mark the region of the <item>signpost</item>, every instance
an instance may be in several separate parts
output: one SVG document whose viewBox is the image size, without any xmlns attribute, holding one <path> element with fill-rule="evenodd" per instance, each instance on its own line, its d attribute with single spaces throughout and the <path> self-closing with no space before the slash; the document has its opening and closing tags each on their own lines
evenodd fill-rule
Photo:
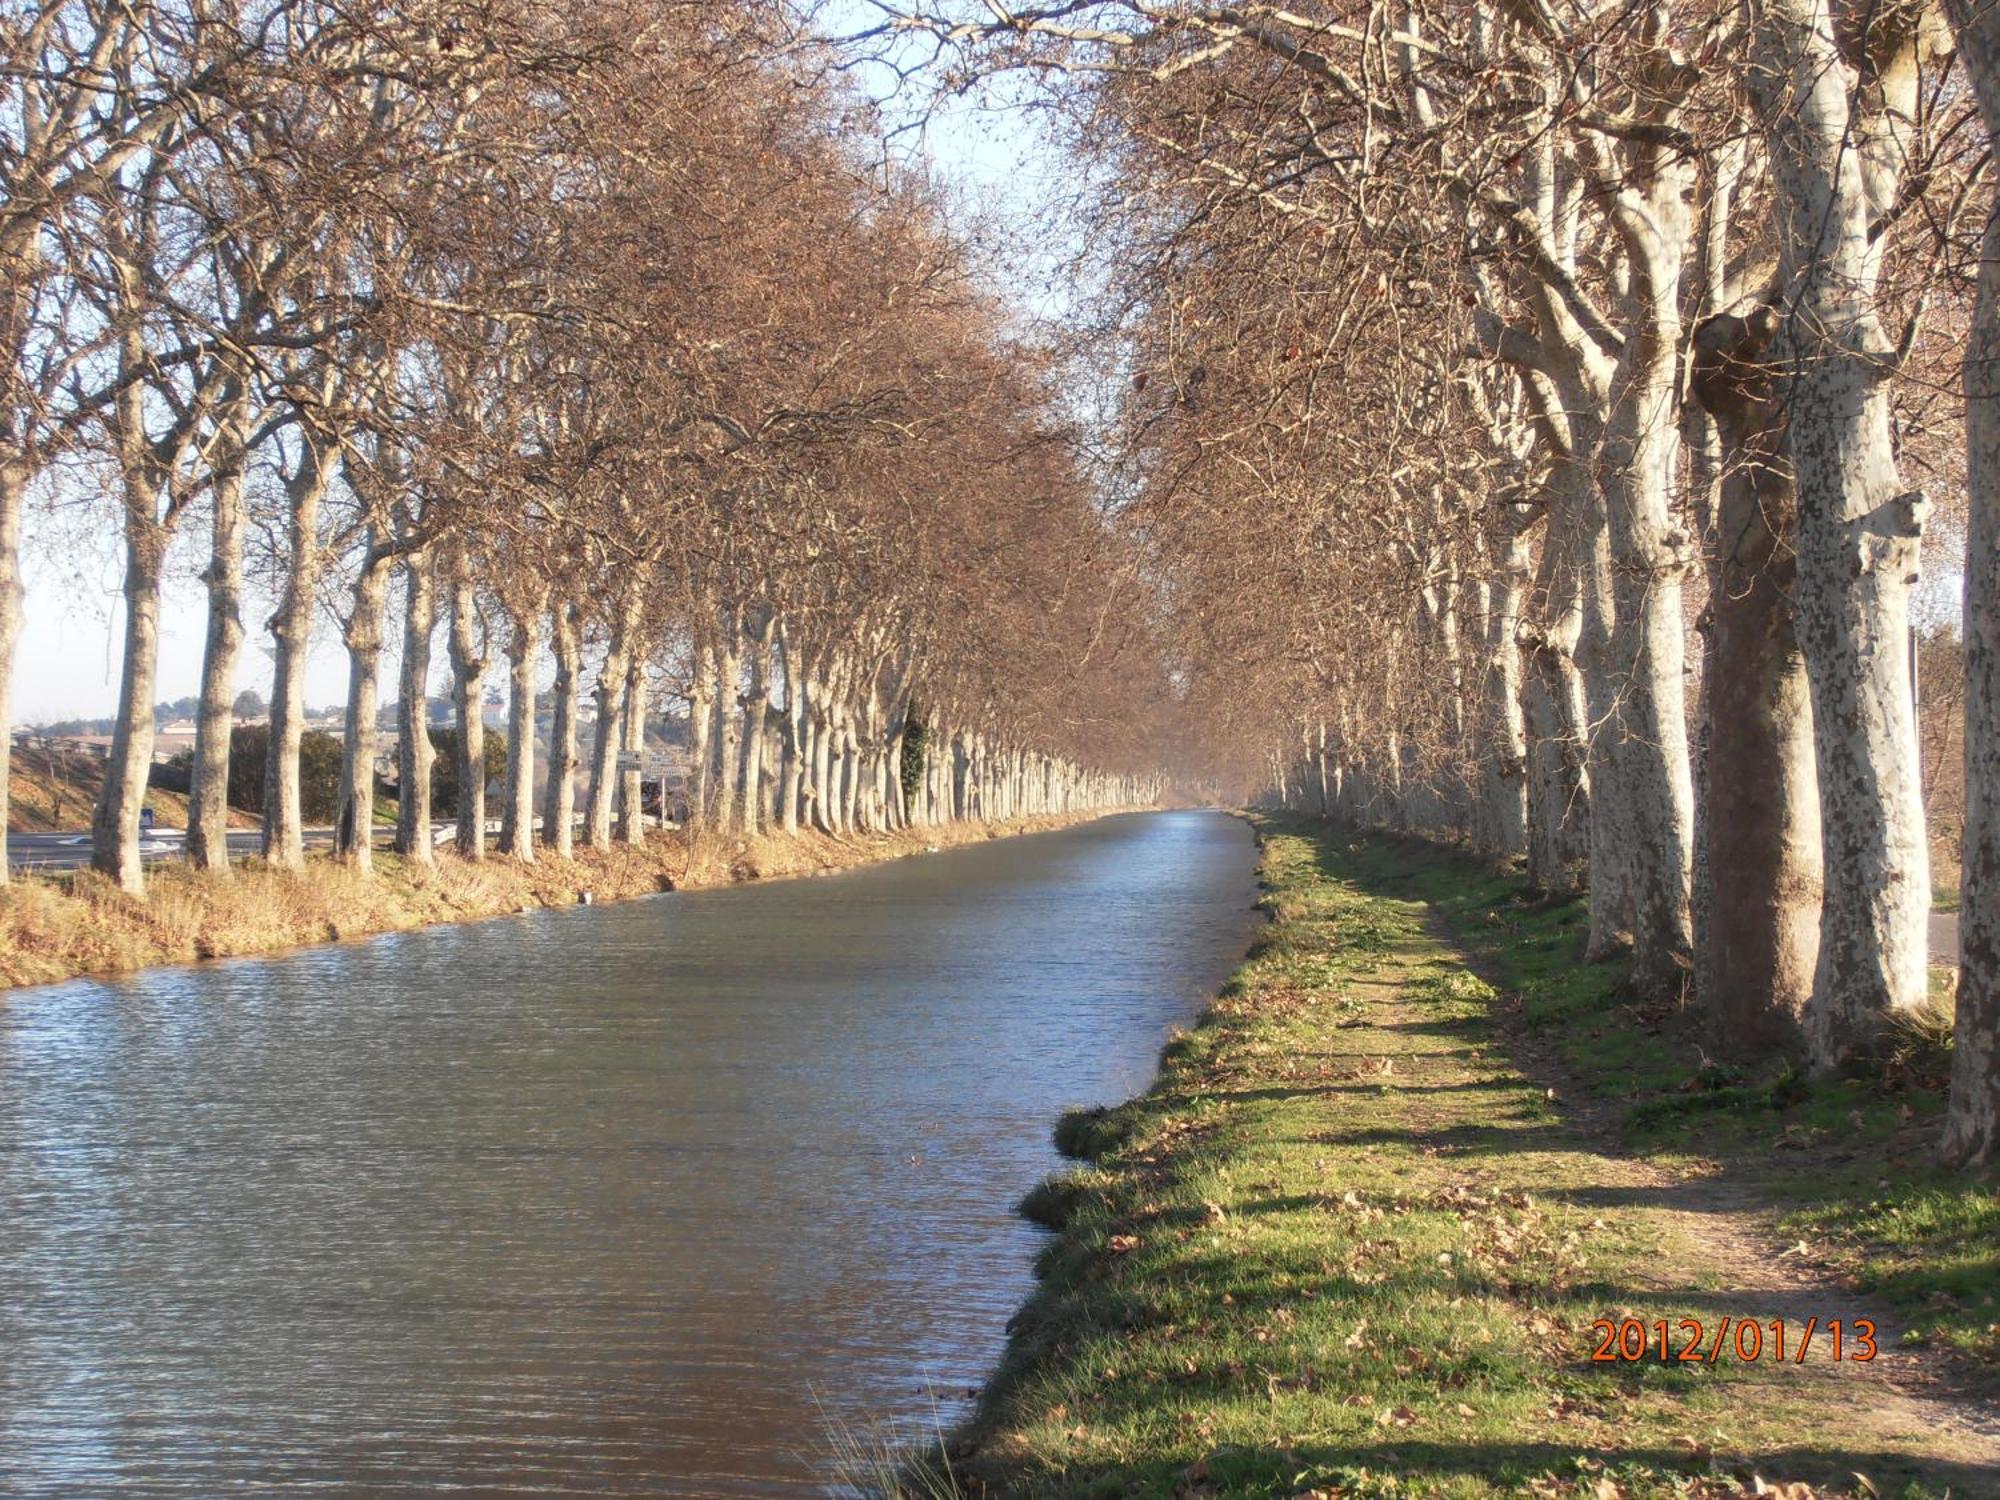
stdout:
<svg viewBox="0 0 2000 1500">
<path fill-rule="evenodd" d="M 669 775 L 669 758 L 665 753 L 655 752 L 619 751 L 615 767 L 620 775 L 638 771 L 645 780 L 663 780 Z"/>
</svg>

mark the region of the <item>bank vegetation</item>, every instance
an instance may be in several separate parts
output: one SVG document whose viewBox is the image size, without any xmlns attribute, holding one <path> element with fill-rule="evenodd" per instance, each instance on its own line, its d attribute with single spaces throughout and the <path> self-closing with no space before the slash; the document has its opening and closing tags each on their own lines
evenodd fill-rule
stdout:
<svg viewBox="0 0 2000 1500">
<path fill-rule="evenodd" d="M 1721 1056 L 1744 1061 L 1795 1053 L 1821 1074 L 1877 1065 L 1898 1016 L 1925 1004 L 1932 887 L 1915 695 L 1913 609 L 1963 634 L 1965 808 L 1954 1101 L 1940 1150 L 1975 1167 L 2000 1148 L 2000 236 L 1992 210 L 1993 138 L 2000 119 L 2000 13 L 1987 3 L 1649 0 L 1642 4 L 1209 5 L 1110 0 L 1019 12 L 926 0 L 894 6 L 855 45 L 946 53 L 956 81 L 1023 77 L 1086 163 L 1073 207 L 1104 272 L 1097 332 L 1119 353 L 1123 517 L 1161 580 L 1190 713 L 1218 792 L 1320 809 L 1349 823 L 1449 837 L 1523 864 L 1539 889 L 1587 899 L 1586 956 L 1622 954 L 1639 1000 L 1699 1006 Z"/>
<path fill-rule="evenodd" d="M 1101 814 L 1095 810 L 831 836 L 813 831 L 744 835 L 652 833 L 642 842 L 576 848 L 568 857 L 547 853 L 533 861 L 498 859 L 467 861 L 450 852 L 422 863 L 383 853 L 366 872 L 345 861 L 314 858 L 295 870 L 254 861 L 224 880 L 175 862 L 153 872 L 144 895 L 133 895 L 94 871 L 18 882 L 0 894 L 0 986 L 28 985 L 220 958 L 278 955 L 295 948 L 358 939 L 428 926 L 606 903 L 746 881 L 826 874 L 991 838 L 1046 831 Z"/>
<path fill-rule="evenodd" d="M 1575 962 L 1587 905 L 1547 899 L 1464 855 L 1293 815 L 1263 820 L 1262 880 L 1272 924 L 1199 1024 L 1168 1047 L 1154 1088 L 1115 1107 L 1065 1115 L 1055 1141 L 1079 1163 L 1023 1205 L 1055 1228 L 999 1371 L 970 1420 L 903 1481 L 899 1493 L 1007 1496 L 1577 1497 L 1598 1500 L 1967 1496 L 1986 1492 L 1999 1452 L 1979 1398 L 1998 1368 L 1994 1196 L 1931 1159 L 1945 1076 L 1934 1053 L 1909 1052 L 1898 1076 L 1755 1091 L 1689 1063 L 1684 1026 L 1621 1004 L 1620 961 Z M 1601 1318 L 1646 1329 L 1698 1319 L 1712 1344 L 1724 1316 L 1757 1329 L 1710 1360 L 1602 1360 Z M 1852 1362 L 1858 1318 L 1875 1329 L 1875 1358 Z M 1835 1362 L 1828 1330 L 1836 1318 L 1851 1341 Z M 1787 1360 L 1773 1359 L 1776 1321 L 1787 1323 Z M 1819 1332 L 1798 1359 L 1807 1318 Z"/>
<path fill-rule="evenodd" d="M 36 0 L 0 24 L 0 788 L 6 787 L 8 689 L 22 620 L 22 547 L 58 570 L 66 549 L 115 545 L 123 563 L 119 696 L 91 818 L 91 867 L 128 898 L 150 884 L 141 820 L 153 772 L 164 588 L 176 567 L 199 573 L 208 612 L 187 789 L 185 864 L 212 883 L 230 877 L 230 759 L 245 654 L 261 645 L 273 660 L 259 854 L 276 871 L 304 871 L 305 666 L 314 639 L 337 639 L 349 662 L 332 856 L 357 877 L 373 869 L 378 784 L 393 741 L 397 868 L 427 873 L 442 815 L 466 865 L 639 845 L 654 755 L 672 746 L 687 762 L 674 802 L 697 837 L 815 831 L 830 838 L 1148 801 L 1164 663 L 1144 612 L 1129 612 L 1136 558 L 1092 503 L 1047 364 L 973 276 L 973 253 L 932 182 L 891 160 L 867 105 L 784 7 L 732 4 L 361 3 L 332 0 Z M 431 701 L 441 680 L 450 696 L 455 806 L 433 807 Z M 507 757 L 489 809 L 484 745 L 489 700 L 504 705 Z"/>
</svg>

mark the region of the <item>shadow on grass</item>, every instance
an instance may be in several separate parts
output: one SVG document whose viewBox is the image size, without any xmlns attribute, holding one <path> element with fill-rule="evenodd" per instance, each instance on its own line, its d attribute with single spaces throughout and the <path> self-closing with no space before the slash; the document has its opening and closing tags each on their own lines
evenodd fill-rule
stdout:
<svg viewBox="0 0 2000 1500">
<path fill-rule="evenodd" d="M 1781 1467 L 1785 1479 L 1837 1485 L 1851 1493 L 1856 1474 L 1866 1475 L 1876 1494 L 1900 1495 L 1911 1482 L 1949 1486 L 1953 1496 L 1993 1495 L 1994 1471 L 1982 1465 L 1937 1463 L 1919 1471 L 1901 1454 L 1810 1443 L 1786 1450 L 1779 1461 L 1758 1466 L 1686 1447 L 1625 1447 L 1587 1443 L 1458 1443 L 1396 1435 L 1391 1426 L 1379 1441 L 1342 1446 L 1307 1441 L 1287 1448 L 1220 1446 L 1194 1464 L 1155 1461 L 1124 1465 L 1063 1464 L 1020 1487 L 1020 1477 L 973 1464 L 959 1475 L 967 1494 L 980 1495 L 996 1484 L 1012 1495 L 1096 1495 L 1159 1498 L 1218 1494 L 1285 1495 L 1315 1490 L 1362 1495 L 1423 1495 L 1457 1480 L 1476 1478 L 1510 1491 L 1591 1494 L 1597 1477 L 1659 1479 L 1730 1474 L 1746 1486 Z M 1531 1489 L 1552 1479 L 1580 1484 L 1580 1490 Z"/>
<path fill-rule="evenodd" d="M 1737 1211 L 1769 1183 L 1729 1160 L 1718 1177 L 1640 1186 L 1545 1093 L 1512 1028 L 1515 1016 L 1562 1040 L 1610 1098 L 1673 1088 L 1688 1076 L 1618 994 L 1613 965 L 1579 963 L 1580 906 L 1518 900 L 1518 886 L 1415 845 L 1349 847 L 1324 829 L 1278 827 L 1314 839 L 1270 865 L 1285 922 L 1262 946 L 1272 965 L 1245 970 L 1227 993 L 1263 1003 L 1217 1007 L 1198 1033 L 1169 1049 L 1161 1084 L 1120 1110 L 1094 1195 L 1040 1257 L 1041 1288 L 1015 1321 L 1006 1361 L 961 1441 L 972 1491 L 1028 1495 L 1290 1495 L 1311 1489 L 1360 1496 L 1596 1493 L 1594 1475 L 1637 1480 L 1616 1493 L 1679 1494 L 1678 1476 L 1714 1476 L 1710 1458 L 1672 1435 L 1721 1422 L 1764 1455 L 1763 1478 L 1823 1482 L 1842 1495 L 1865 1473 L 1881 1495 L 2000 1494 L 2000 1475 L 1943 1447 L 1914 1458 L 1888 1449 L 1901 1430 L 1841 1427 L 1816 1396 L 1762 1365 L 1591 1362 L 1593 1317 L 1766 1319 L 1781 1312 L 1718 1266 L 1653 1259 L 1654 1223 L 1618 1222 L 1620 1210 Z M 1412 944 L 1420 912 L 1368 906 L 1355 897 L 1429 902 L 1477 929 L 1467 945 L 1482 952 L 1518 950 L 1498 997 L 1452 956 Z M 1400 968 L 1391 1002 L 1372 1016 L 1300 1007 L 1301 993 L 1341 994 L 1344 964 L 1375 973 L 1374 954 Z M 1584 1219 L 1612 1219 L 1604 1261 L 1570 1248 Z M 1556 1214 L 1529 1224 L 1511 1190 L 1503 1215 L 1495 1188 L 1524 1189 Z M 1350 1023 L 1377 1032 L 1371 1052 L 1340 1051 Z M 1996 1258 L 1984 1244 L 1961 1257 L 1975 1273 Z M 1395 1072 L 1350 1076 L 1386 1052 Z M 1312 867 L 1343 890 L 1298 886 Z"/>
</svg>

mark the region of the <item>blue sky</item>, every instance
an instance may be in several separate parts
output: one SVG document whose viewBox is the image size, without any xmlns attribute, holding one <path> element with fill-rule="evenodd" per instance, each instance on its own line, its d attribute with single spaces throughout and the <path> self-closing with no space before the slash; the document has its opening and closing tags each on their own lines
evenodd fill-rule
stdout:
<svg viewBox="0 0 2000 1500">
<path fill-rule="evenodd" d="M 919 82 L 908 82 L 893 98 L 894 78 L 887 70 L 864 68 L 857 76 L 895 125 L 924 119 L 922 129 L 896 135 L 894 149 L 905 158 L 920 153 L 932 162 L 967 208 L 995 231 L 980 245 L 982 263 L 994 290 L 1031 317 L 1060 316 L 1064 290 L 1057 273 L 1064 254 L 1042 220 L 1041 209 L 1066 168 L 1031 115 L 1003 104 L 958 99 L 927 111 Z M 17 657 L 14 715 L 17 724 L 111 714 L 119 685 L 122 559 L 115 511 L 111 503 L 75 500 L 54 516 L 39 508 L 29 516 L 24 547 L 26 622 Z M 195 514 L 174 543 L 163 604 L 157 700 L 172 700 L 197 692 L 205 633 L 205 595 L 198 578 L 206 553 L 205 515 Z M 323 612 L 316 621 L 305 695 L 313 707 L 345 701 L 347 665 L 334 621 Z M 269 691 L 271 668 L 265 624 L 272 602 L 259 594 L 250 600 L 238 687 Z M 871 24 L 872 9 L 843 0 L 823 13 L 822 28 L 837 36 Z M 386 680 L 393 681 L 394 663 L 385 661 Z"/>
<path fill-rule="evenodd" d="M 899 93 L 888 70 L 863 68 L 857 78 L 878 99 L 891 126 L 923 120 L 923 128 L 894 135 L 896 152 L 927 157 L 987 230 L 978 247 L 982 271 L 995 293 L 1018 306 L 1025 318 L 1061 319 L 1075 288 L 1064 278 L 1076 260 L 1075 246 L 1046 211 L 1062 195 L 1073 167 L 1051 143 L 1040 117 L 1013 104 L 1004 84 L 985 97 L 936 102 L 925 97 L 921 80 L 905 83 Z M 114 510 L 105 503 L 92 510 L 77 504 L 60 517 L 31 516 L 24 556 L 28 590 L 25 630 L 18 654 L 14 714 L 18 724 L 110 714 L 118 693 L 121 559 Z M 205 551 L 204 517 L 198 514 L 177 541 L 163 606 L 158 699 L 179 699 L 197 689 L 205 626 L 205 600 L 197 577 Z M 345 699 L 347 666 L 334 621 L 323 613 L 317 620 L 307 679 L 307 702 L 316 707 Z M 1920 592 L 1918 616 L 1926 625 L 1956 618 L 1960 583 L 1956 537 L 1942 537 L 1926 559 L 1929 574 Z M 263 622 L 272 608 L 269 598 L 252 597 L 238 686 L 268 693 L 271 668 Z M 837 0 L 821 16 L 831 34 L 851 33 L 872 23 L 875 11 L 856 0 Z M 393 682 L 392 660 L 384 662 L 385 682 Z"/>
</svg>

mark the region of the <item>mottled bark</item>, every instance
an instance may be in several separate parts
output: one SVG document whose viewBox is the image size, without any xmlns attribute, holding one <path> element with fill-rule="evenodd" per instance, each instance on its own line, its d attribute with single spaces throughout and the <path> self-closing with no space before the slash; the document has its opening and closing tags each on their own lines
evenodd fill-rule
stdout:
<svg viewBox="0 0 2000 1500">
<path fill-rule="evenodd" d="M 1552 515 L 1532 596 L 1537 604 L 1517 631 L 1527 668 L 1522 704 L 1528 742 L 1529 880 L 1538 889 L 1562 896 L 1581 892 L 1589 856 L 1591 812 L 1588 745 L 1584 690 L 1575 657 L 1583 620 L 1577 568 L 1569 536 L 1558 534 L 1558 519 Z"/>
<path fill-rule="evenodd" d="M 577 759 L 577 710 L 580 670 L 580 619 L 577 605 L 560 602 L 551 612 L 552 651 L 555 665 L 548 775 L 544 793 L 542 843 L 565 860 L 573 855 Z"/>
<path fill-rule="evenodd" d="M 1623 922 L 1632 940 L 1632 980 L 1639 993 L 1661 999 L 1678 993 L 1691 952 L 1690 885 L 1693 801 L 1686 734 L 1682 581 L 1687 565 L 1686 540 L 1672 524 L 1669 503 L 1677 429 L 1672 419 L 1674 346 L 1665 343 L 1656 361 L 1628 377 L 1637 388 L 1622 393 L 1604 451 L 1603 471 L 1607 482 L 1607 551 L 1613 615 L 1605 649 L 1598 660 L 1610 712 L 1593 727 L 1597 742 L 1605 744 L 1609 777 L 1592 777 L 1595 816 L 1611 808 L 1603 837 L 1593 835 L 1593 888 L 1602 862 L 1617 864 Z M 1665 338 L 1665 329 L 1634 330 L 1631 339 Z"/>
<path fill-rule="evenodd" d="M 861 788 L 859 747 L 851 709 L 843 706 L 838 753 L 840 791 L 836 799 L 838 827 L 843 836 L 857 830 Z"/>
<path fill-rule="evenodd" d="M 786 705 L 781 728 L 783 737 L 779 786 L 778 816 L 782 831 L 788 835 L 797 834 L 799 827 L 799 804 L 803 779 L 804 725 L 801 693 L 802 679 L 792 635 L 781 624 L 777 633 L 778 658 Z"/>
<path fill-rule="evenodd" d="M 622 739 L 622 709 L 636 626 L 637 604 L 628 600 L 619 610 L 603 662 L 599 669 L 594 696 L 596 715 L 586 821 L 585 841 L 593 848 L 607 848 L 611 840 L 618 779 L 616 769 L 617 755 Z"/>
<path fill-rule="evenodd" d="M 430 557 L 421 551 L 405 558 L 404 641 L 398 695 L 398 808 L 395 848 L 420 867 L 433 864 L 431 778 L 435 754 L 428 731 L 428 695 L 433 637 L 436 623 L 436 597 Z"/>
<path fill-rule="evenodd" d="M 120 386 L 103 414 L 115 451 L 123 510 L 125 627 L 120 689 L 112 736 L 92 821 L 92 866 L 130 894 L 143 894 L 145 882 L 140 852 L 140 830 L 154 744 L 160 592 L 166 549 L 192 491 L 186 484 L 196 413 L 184 404 L 176 406 L 171 427 L 157 434 L 149 429 L 149 377 L 157 372 L 156 353 L 146 345 L 147 329 L 139 310 L 146 305 L 147 261 L 157 203 L 149 192 L 108 212 L 102 222 Z"/>
<path fill-rule="evenodd" d="M 383 641 L 386 598 L 393 557 L 377 549 L 372 529 L 343 632 L 349 659 L 349 684 L 345 709 L 341 801 L 335 824 L 335 854 L 363 870 L 372 869 L 380 657 Z"/>
<path fill-rule="evenodd" d="M 507 792 L 498 851 L 525 863 L 534 862 L 536 842 L 534 832 L 536 759 L 535 664 L 540 645 L 541 598 L 532 598 L 515 609 L 508 645 L 509 730 L 506 775 Z"/>
<path fill-rule="evenodd" d="M 736 827 L 737 787 L 741 766 L 741 621 L 734 608 L 724 614 L 720 643 L 716 652 L 717 680 L 714 708 L 717 779 L 712 800 L 717 828 L 728 833 Z"/>
<path fill-rule="evenodd" d="M 1688 508 L 1706 572 L 1708 608 L 1695 626 L 1701 659 L 1700 693 L 1696 705 L 1692 764 L 1696 814 L 1691 894 L 1695 994 L 1701 1003 L 1718 994 L 1719 977 L 1714 961 L 1715 874 L 1708 835 L 1712 813 L 1709 786 L 1716 662 L 1713 602 L 1724 587 L 1720 537 L 1721 496 L 1725 462 L 1721 429 L 1699 395 L 1705 367 L 1713 366 L 1715 337 L 1698 326 L 1689 370 L 1695 397 L 1682 405 L 1681 426 L 1688 459 Z M 1728 311 L 1737 299 L 1728 251 L 1734 194 L 1749 143 L 1741 138 L 1709 158 L 1707 206 L 1703 215 L 1700 260 L 1695 267 L 1702 324 Z"/>
<path fill-rule="evenodd" d="M 645 749 L 645 725 L 648 696 L 643 657 L 635 651 L 627 665 L 621 717 L 621 747 L 628 761 L 627 768 L 620 772 L 618 837 L 622 843 L 633 844 L 643 843 L 643 757 Z"/>
<path fill-rule="evenodd" d="M 457 731 L 454 768 L 457 785 L 454 848 L 459 857 L 476 863 L 484 858 L 486 789 L 484 713 L 484 677 L 487 661 L 483 631 L 469 568 L 462 558 L 453 571 L 447 639 Z"/>
<path fill-rule="evenodd" d="M 689 711 L 689 766 L 685 793 L 688 826 L 691 831 L 706 827 L 710 820 L 715 690 L 713 653 L 707 642 L 699 642 L 693 649 L 688 693 Z"/>
<path fill-rule="evenodd" d="M 1763 308 L 1749 318 L 1713 317 L 1696 330 L 1695 391 L 1720 428 L 1724 468 L 1716 519 L 1716 565 L 1708 621 L 1708 735 L 1704 801 L 1705 873 L 1708 884 L 1697 994 L 1714 1035 L 1736 1055 L 1799 1044 L 1817 960 L 1822 885 L 1819 819 L 1809 689 L 1792 624 L 1796 498 L 1782 450 L 1783 414 L 1765 358 L 1778 314 Z"/>
<path fill-rule="evenodd" d="M 1965 755 L 1966 814 L 1963 831 L 1959 971 L 1950 1099 L 1940 1152 L 1947 1165 L 1976 1167 L 2000 1158 L 2000 770 L 2000 572 L 2000 215 L 1987 222 L 1979 268 L 1977 300 L 1964 365 L 1967 425 L 1967 466 L 1970 498 L 1964 583 Z M 1974 0 L 1948 0 L 1966 72 L 1978 97 L 1991 146 L 2000 146 L 2000 11 Z"/>
<path fill-rule="evenodd" d="M 829 834 L 836 832 L 833 806 L 833 787 L 832 728 L 827 707 L 828 688 L 824 677 L 809 679 L 808 722 L 811 742 L 810 775 L 812 827 Z"/>
<path fill-rule="evenodd" d="M 1776 302 L 1783 310 L 1772 345 L 1784 397 L 1787 444 L 1798 500 L 1796 627 L 1811 686 L 1824 858 L 1821 940 L 1807 1030 L 1812 1063 L 1827 1072 L 1875 1051 L 1888 1013 L 1922 1003 L 1927 991 L 1927 931 L 1931 894 L 1913 696 L 1908 667 L 1909 604 L 1925 507 L 1922 494 L 1904 490 L 1895 461 L 1888 382 L 1897 351 L 1879 323 L 1874 294 L 1884 246 L 1876 232 L 1895 195 L 1902 135 L 1916 115 L 1920 12 L 1880 13 L 1865 79 L 1843 58 L 1827 0 L 1764 0 L 1753 35 L 1750 85 L 1769 151 L 1781 260 Z"/>
<path fill-rule="evenodd" d="M 143 894 L 145 882 L 139 846 L 142 810 L 149 777 L 155 731 L 159 596 L 167 532 L 152 517 L 151 496 L 142 492 L 126 496 L 126 562 L 123 584 L 125 619 L 120 690 L 111 743 L 92 820 L 92 867 L 133 895 Z M 127 486 L 143 490 L 143 481 L 128 477 Z"/>
<path fill-rule="evenodd" d="M 279 604 L 267 625 L 273 641 L 274 673 L 266 762 L 262 852 L 267 861 L 284 868 L 299 869 L 305 861 L 300 776 L 300 755 L 305 713 L 304 680 L 322 556 L 318 535 L 320 505 L 328 482 L 328 455 L 309 435 L 302 444 L 300 469 L 286 479 L 287 517 L 287 554 L 284 586 Z"/>
<path fill-rule="evenodd" d="M 211 483 L 211 548 L 203 579 L 209 600 L 192 761 L 185 854 L 192 867 L 226 877 L 228 870 L 228 774 L 234 718 L 235 683 L 243 639 L 243 550 L 247 524 L 243 449 L 246 417 L 237 398 L 231 400 L 216 437 L 219 458 Z"/>
<path fill-rule="evenodd" d="M 11 710 L 15 657 L 22 626 L 24 589 L 20 566 L 21 526 L 29 474 L 25 464 L 10 460 L 0 460 L 0 886 L 9 883 L 11 876 L 6 837 L 10 806 L 11 749 L 13 734 Z"/>
<path fill-rule="evenodd" d="M 748 683 L 742 697 L 742 759 L 740 781 L 739 827 L 749 835 L 761 834 L 769 813 L 761 790 L 767 722 L 771 707 L 769 700 L 769 667 L 774 621 L 767 610 L 746 626 L 749 668 Z"/>
<path fill-rule="evenodd" d="M 1487 589 L 1483 639 L 1485 664 L 1480 753 L 1482 839 L 1488 852 L 1506 860 L 1526 853 L 1528 846 L 1528 742 L 1522 687 L 1522 654 L 1518 644 L 1523 602 L 1531 582 L 1530 544 L 1526 528 L 1510 521 L 1500 538 L 1493 579 Z M 1323 815 L 1331 801 L 1326 769 L 1325 729 L 1321 724 L 1314 754 Z"/>
</svg>

